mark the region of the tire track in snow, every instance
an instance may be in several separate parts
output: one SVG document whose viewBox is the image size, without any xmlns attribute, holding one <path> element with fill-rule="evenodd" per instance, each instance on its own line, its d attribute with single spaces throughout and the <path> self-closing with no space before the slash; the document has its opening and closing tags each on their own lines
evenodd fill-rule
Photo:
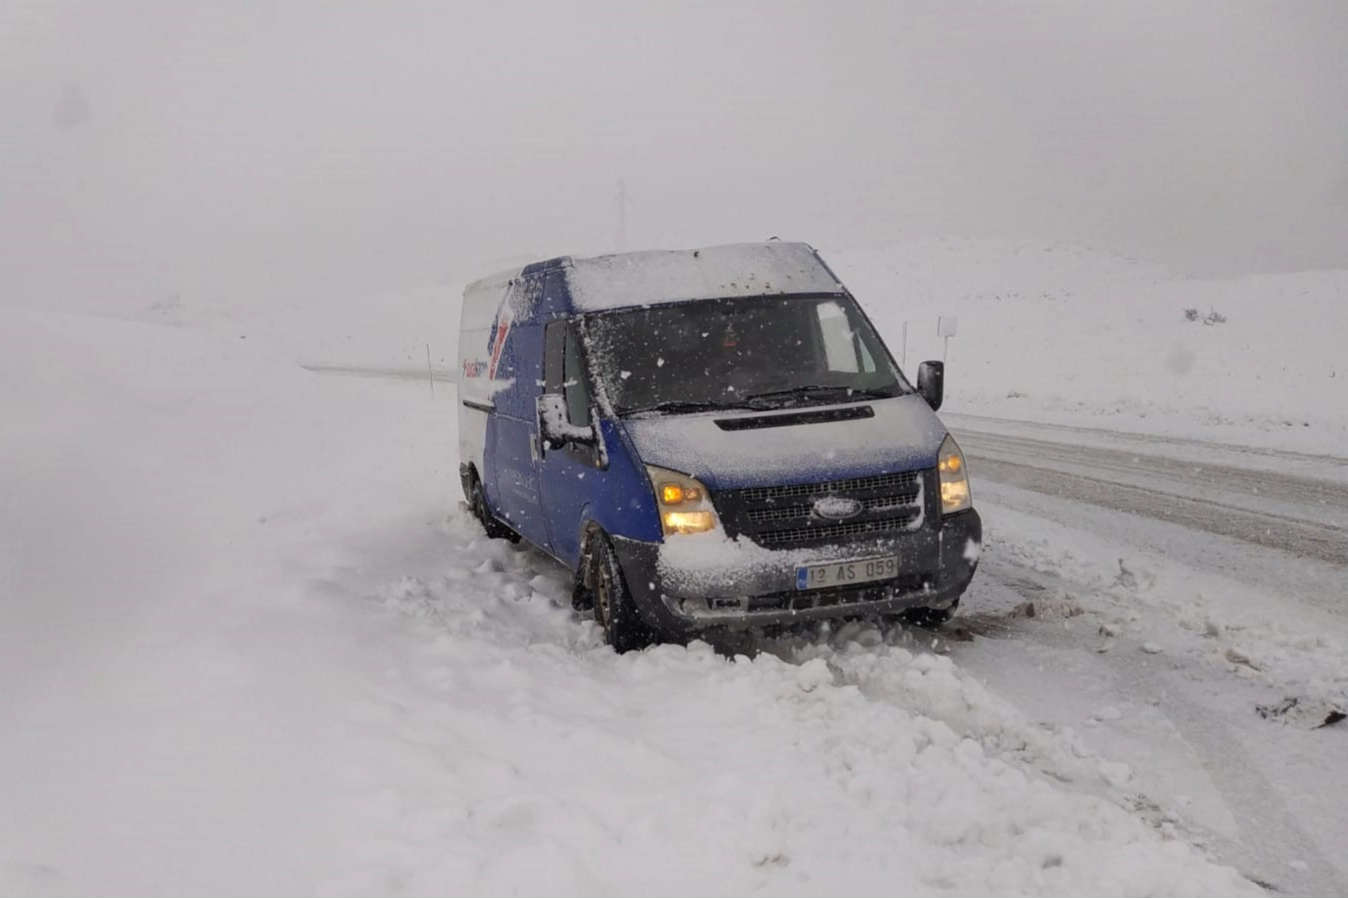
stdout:
<svg viewBox="0 0 1348 899">
<path fill-rule="evenodd" d="M 997 594 L 990 611 L 979 610 L 955 620 L 966 623 L 978 637 L 972 644 L 954 644 L 954 661 L 981 675 L 1007 664 L 1001 651 L 988 652 L 986 640 L 1029 642 L 1047 649 L 1081 691 L 1086 683 L 1102 683 L 1115 701 L 1141 704 L 1161 716 L 1194 754 L 1202 769 L 1194 775 L 1210 779 L 1235 823 L 1236 833 L 1221 833 L 1201 825 L 1185 824 L 1188 835 L 1216 852 L 1220 858 L 1274 891 L 1302 895 L 1342 895 L 1348 887 L 1348 873 L 1329 859 L 1324 833 L 1310 833 L 1311 822 L 1333 825 L 1303 808 L 1300 817 L 1290 806 L 1285 781 L 1294 771 L 1309 781 L 1318 769 L 1333 768 L 1339 734 L 1311 731 L 1255 718 L 1253 708 L 1262 695 L 1258 688 L 1184 651 L 1159 657 L 1145 656 L 1137 639 L 1117 638 L 1108 652 L 1099 652 L 1087 635 L 1095 632 L 1095 588 L 1026 567 L 993 551 L 984 554 L 981 594 Z M 1064 629 L 1059 620 L 1008 617 L 1006 591 L 1031 602 L 1067 592 L 1079 596 L 1086 611 L 1078 628 Z M 1162 768 L 1182 763 L 1182 754 L 1157 737 L 1151 766 Z M 1314 806 L 1315 797 L 1297 796 L 1296 801 Z M 1037 660 L 1011 664 L 1041 665 Z M 1175 810 L 1157 809 L 1164 816 Z"/>
</svg>

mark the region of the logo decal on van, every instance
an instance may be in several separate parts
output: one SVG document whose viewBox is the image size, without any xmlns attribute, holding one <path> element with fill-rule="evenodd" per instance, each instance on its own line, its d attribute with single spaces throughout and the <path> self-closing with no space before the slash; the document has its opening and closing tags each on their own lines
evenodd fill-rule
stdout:
<svg viewBox="0 0 1348 899">
<path fill-rule="evenodd" d="M 495 380 L 498 367 L 505 342 L 513 322 L 513 313 L 508 302 L 502 304 L 489 336 L 488 345 L 489 362 L 487 372 L 489 380 Z"/>
<path fill-rule="evenodd" d="M 861 501 L 851 498 L 830 496 L 816 500 L 813 506 L 813 513 L 819 517 L 832 520 L 843 520 L 855 517 L 862 511 L 863 507 Z"/>
</svg>

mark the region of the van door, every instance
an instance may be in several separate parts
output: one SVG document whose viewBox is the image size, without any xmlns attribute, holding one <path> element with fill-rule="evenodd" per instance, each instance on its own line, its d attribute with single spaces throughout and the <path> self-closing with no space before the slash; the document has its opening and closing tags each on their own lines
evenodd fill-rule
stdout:
<svg viewBox="0 0 1348 899">
<path fill-rule="evenodd" d="M 602 476 L 601 463 L 602 455 L 597 447 L 569 444 L 559 449 L 542 448 L 539 480 L 544 516 L 546 520 L 553 554 L 573 568 L 579 560 L 582 514 L 592 498 Z M 561 394 L 565 399 L 570 423 L 584 427 L 590 426 L 593 406 L 591 387 L 583 362 L 583 357 L 574 321 L 559 320 L 547 324 L 545 332 L 545 389 L 549 394 Z"/>
<path fill-rule="evenodd" d="M 528 320 L 524 312 L 531 308 L 533 295 L 539 291 L 538 279 L 525 278 L 511 287 L 522 296 L 508 295 L 494 327 L 493 362 L 490 377 L 498 387 L 493 397 L 494 410 L 488 427 L 486 476 L 495 485 L 494 512 L 529 542 L 547 550 L 547 526 L 542 514 L 538 483 L 538 445 L 537 398 L 542 394 L 541 381 L 543 365 L 543 327 Z"/>
</svg>

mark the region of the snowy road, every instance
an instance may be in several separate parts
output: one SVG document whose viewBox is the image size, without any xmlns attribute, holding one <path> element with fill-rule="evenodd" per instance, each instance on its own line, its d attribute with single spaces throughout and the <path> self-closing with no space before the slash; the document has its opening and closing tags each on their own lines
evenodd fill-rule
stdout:
<svg viewBox="0 0 1348 899">
<path fill-rule="evenodd" d="M 1123 449 L 1063 442 L 1063 436 L 1107 436 L 1109 432 L 1086 432 L 1082 429 L 1039 428 L 1039 436 L 1025 436 L 1026 426 L 1019 423 L 1020 433 L 989 429 L 990 420 L 972 420 L 951 419 L 983 478 L 1059 498 L 1068 499 L 1171 523 L 1338 565 L 1348 564 L 1348 484 L 1323 478 L 1348 471 L 1348 459 L 1316 457 L 1320 478 L 1274 470 L 1275 465 L 1303 470 L 1310 456 L 1266 452 L 1253 456 L 1247 451 L 1198 443 L 1130 438 Z"/>
<path fill-rule="evenodd" d="M 1348 888 L 1347 723 L 1317 728 L 1334 709 L 1343 709 L 1348 677 L 1342 646 L 1348 645 L 1348 460 L 1259 451 L 1181 440 L 952 415 L 948 420 L 966 452 L 990 535 L 982 569 L 959 620 L 974 640 L 952 644 L 952 658 L 1026 712 L 1056 726 L 1081 728 L 1093 749 L 1132 767 L 1142 804 L 1256 880 L 1284 893 L 1341 894 Z M 1263 717 L 1255 710 L 1280 708 L 1295 700 L 1290 709 Z"/>
</svg>

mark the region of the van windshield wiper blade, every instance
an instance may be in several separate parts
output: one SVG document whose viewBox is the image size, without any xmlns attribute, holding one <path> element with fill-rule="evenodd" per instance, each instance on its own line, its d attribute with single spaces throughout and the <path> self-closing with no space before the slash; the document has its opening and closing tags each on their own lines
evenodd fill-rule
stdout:
<svg viewBox="0 0 1348 899">
<path fill-rule="evenodd" d="M 792 388 L 751 394 L 746 397 L 747 401 L 756 403 L 776 399 L 788 399 L 816 397 L 821 398 L 840 394 L 845 400 L 858 399 L 885 399 L 895 397 L 896 393 L 884 390 L 858 388 L 841 385 L 802 385 Z"/>
<path fill-rule="evenodd" d="M 744 403 L 726 403 L 707 401 L 694 401 L 672 400 L 652 404 L 624 409 L 621 415 L 626 416 L 637 414 L 657 412 L 664 413 L 683 413 L 740 408 L 748 408 Z"/>
</svg>

